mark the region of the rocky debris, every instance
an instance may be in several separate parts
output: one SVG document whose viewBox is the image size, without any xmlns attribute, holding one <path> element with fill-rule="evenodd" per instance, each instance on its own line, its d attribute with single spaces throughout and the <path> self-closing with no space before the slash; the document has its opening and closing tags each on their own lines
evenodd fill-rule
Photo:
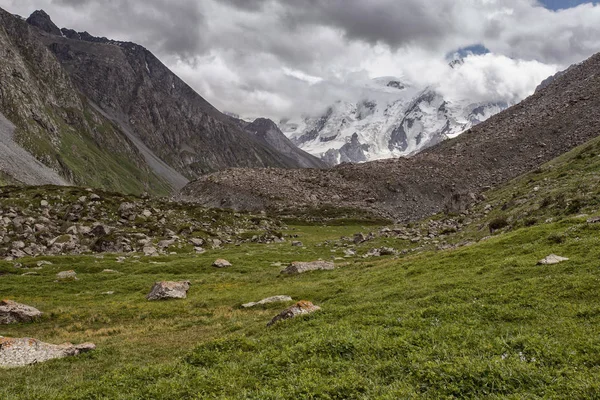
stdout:
<svg viewBox="0 0 600 400">
<path fill-rule="evenodd" d="M 313 262 L 293 262 L 286 268 L 280 273 L 285 274 L 299 274 L 311 271 L 322 270 L 332 270 L 336 268 L 333 262 L 319 261 L 315 261 Z"/>
<path fill-rule="evenodd" d="M 321 309 L 320 307 L 315 305 L 309 301 L 299 301 L 299 302 L 283 311 L 273 318 L 266 326 L 271 326 L 280 321 L 297 317 L 297 316 L 304 315 L 312 313 Z"/>
<path fill-rule="evenodd" d="M 56 277 L 58 281 L 76 281 L 78 280 L 76 272 L 72 270 L 68 270 L 70 271 L 64 271 L 57 273 Z"/>
<path fill-rule="evenodd" d="M 345 249 L 344 252 L 344 257 L 348 258 L 356 256 L 356 251 L 352 249 Z"/>
<path fill-rule="evenodd" d="M 212 266 L 218 268 L 224 268 L 231 267 L 232 265 L 230 262 L 224 259 L 218 259 L 214 262 L 213 262 Z"/>
<path fill-rule="evenodd" d="M 274 296 L 263 299 L 257 302 L 253 302 L 242 304 L 243 309 L 244 308 L 250 308 L 255 306 L 279 302 L 283 302 L 294 301 L 291 297 L 283 295 L 277 295 L 279 296 Z"/>
<path fill-rule="evenodd" d="M 562 262 L 570 260 L 567 258 L 555 255 L 556 254 L 552 254 L 536 263 L 539 265 L 551 265 L 558 264 Z"/>
<path fill-rule="evenodd" d="M 0 337 L 0 367 L 5 368 L 9 368 L 20 367 L 44 362 L 53 359 L 57 359 L 74 356 L 94 350 L 97 347 L 92 343 L 85 343 L 77 345 L 66 343 L 59 345 L 55 345 L 42 342 L 36 339 L 26 338 L 16 338 Z"/>
<path fill-rule="evenodd" d="M 151 292 L 147 296 L 147 300 L 155 300 L 178 299 L 185 299 L 191 284 L 189 281 L 175 282 L 164 281 L 160 282 L 156 282 L 152 288 Z"/>
<path fill-rule="evenodd" d="M 9 300 L 2 300 L 0 303 L 0 325 L 5 324 L 11 324 L 34 321 L 41 317 L 42 313 L 36 308 Z"/>
<path fill-rule="evenodd" d="M 384 247 L 380 248 L 376 248 L 372 249 L 364 256 L 365 258 L 372 257 L 377 257 L 393 255 L 397 255 L 398 251 L 392 248 L 387 247 Z"/>
<path fill-rule="evenodd" d="M 181 253 L 191 243 L 196 247 L 210 246 L 219 247 L 247 242 L 260 243 L 273 243 L 281 240 L 284 225 L 267 217 L 242 214 L 221 210 L 208 210 L 183 204 L 102 192 L 103 202 L 91 201 L 89 195 L 82 204 L 81 200 L 88 192 L 79 188 L 48 188 L 42 193 L 38 187 L 1 187 L 0 192 L 0 256 L 8 260 L 31 256 L 57 255 L 95 253 L 145 253 L 149 256 L 165 254 L 174 251 Z M 49 206 L 30 206 L 34 199 L 43 197 Z M 137 218 L 145 210 L 151 211 L 150 217 Z M 247 231 L 257 232 L 250 238 Z"/>
</svg>

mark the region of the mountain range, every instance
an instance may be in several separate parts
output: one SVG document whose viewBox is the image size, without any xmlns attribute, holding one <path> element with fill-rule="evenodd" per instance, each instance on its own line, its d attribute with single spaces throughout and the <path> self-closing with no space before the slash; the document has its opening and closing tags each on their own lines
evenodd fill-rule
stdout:
<svg viewBox="0 0 600 400">
<path fill-rule="evenodd" d="M 474 103 L 468 100 L 449 100 L 434 87 L 422 88 L 396 78 L 387 77 L 374 79 L 364 89 L 363 100 L 357 102 L 339 101 L 327 108 L 324 114 L 293 119 L 285 119 L 280 122 L 280 128 L 298 147 L 332 165 L 348 162 L 360 162 L 411 155 L 449 138 L 455 137 L 466 130 L 486 120 L 493 115 L 509 107 L 505 102 L 487 103 Z M 451 68 L 461 68 L 461 62 L 453 62 Z"/>
</svg>

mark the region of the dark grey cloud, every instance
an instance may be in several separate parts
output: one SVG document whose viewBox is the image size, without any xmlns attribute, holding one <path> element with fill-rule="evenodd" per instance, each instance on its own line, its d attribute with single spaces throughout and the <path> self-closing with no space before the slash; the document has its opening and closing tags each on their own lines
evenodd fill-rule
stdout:
<svg viewBox="0 0 600 400">
<path fill-rule="evenodd" d="M 126 0 L 110 0 L 106 1 L 90 0 L 52 0 L 50 3 L 58 7 L 69 8 L 84 16 L 87 28 L 78 23 L 81 30 L 85 29 L 94 34 L 100 34 L 113 38 L 117 36 L 128 38 L 146 45 L 163 54 L 177 56 L 188 59 L 193 57 L 204 49 L 205 44 L 202 39 L 205 20 L 198 1 L 194 0 L 179 0 L 175 1 L 153 0 L 136 1 Z M 100 32 L 93 32 L 96 28 Z"/>
</svg>

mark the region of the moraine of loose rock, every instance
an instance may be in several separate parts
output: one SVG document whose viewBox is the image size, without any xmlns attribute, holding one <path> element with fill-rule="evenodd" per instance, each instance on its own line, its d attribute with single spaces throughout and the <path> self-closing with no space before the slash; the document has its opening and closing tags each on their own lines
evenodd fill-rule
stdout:
<svg viewBox="0 0 600 400">
<path fill-rule="evenodd" d="M 286 309 L 273 318 L 266 326 L 271 326 L 280 321 L 297 317 L 297 316 L 304 315 L 312 313 L 321 309 L 320 307 L 315 305 L 309 301 L 300 301 L 292 306 Z"/>
<path fill-rule="evenodd" d="M 34 321 L 41 317 L 42 313 L 36 308 L 9 300 L 2 300 L 0 303 L 0 325 L 7 324 L 11 324 Z"/>
<path fill-rule="evenodd" d="M 230 262 L 224 259 L 218 259 L 211 265 L 214 267 L 218 268 L 222 268 L 231 267 L 232 265 Z"/>
<path fill-rule="evenodd" d="M 47 361 L 53 359 L 63 358 L 76 355 L 94 350 L 97 347 L 92 343 L 85 343 L 78 345 L 74 345 L 70 343 L 66 343 L 59 345 L 55 345 L 42 342 L 36 339 L 26 338 L 16 338 L 0 337 L 0 368 L 12 368 L 25 366 Z"/>
<path fill-rule="evenodd" d="M 538 262 L 538 265 L 553 265 L 561 263 L 562 262 L 567 261 L 570 259 L 564 257 L 558 256 L 554 254 L 552 254 Z"/>
<path fill-rule="evenodd" d="M 189 281 L 175 282 L 163 281 L 161 282 L 156 282 L 153 287 L 151 291 L 147 296 L 147 300 L 155 300 L 178 299 L 185 299 L 187 296 L 187 292 L 189 289 L 191 284 Z"/>
<path fill-rule="evenodd" d="M 244 308 L 250 308 L 255 306 L 278 302 L 286 302 L 294 300 L 289 296 L 281 295 L 277 295 L 279 296 L 274 296 L 266 298 L 257 302 L 253 302 L 242 304 L 243 309 Z"/>
<path fill-rule="evenodd" d="M 285 274 L 298 274 L 311 271 L 320 270 L 333 270 L 335 267 L 333 262 L 319 261 L 312 262 L 293 262 L 286 268 L 280 273 Z"/>
</svg>

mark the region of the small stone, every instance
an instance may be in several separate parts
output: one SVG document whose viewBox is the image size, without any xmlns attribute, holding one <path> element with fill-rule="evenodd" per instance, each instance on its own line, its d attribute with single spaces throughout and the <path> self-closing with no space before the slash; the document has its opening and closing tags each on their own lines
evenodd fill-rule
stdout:
<svg viewBox="0 0 600 400">
<path fill-rule="evenodd" d="M 570 260 L 567 258 L 555 255 L 556 254 L 552 254 L 538 262 L 538 265 L 551 265 L 558 264 L 562 262 Z"/>
<path fill-rule="evenodd" d="M 151 291 L 147 296 L 147 300 L 153 300 L 176 299 L 185 299 L 187 296 L 187 292 L 189 289 L 191 284 L 189 281 L 177 282 L 173 282 L 164 281 L 160 282 L 156 282 L 153 287 Z"/>
<path fill-rule="evenodd" d="M 68 270 L 70 271 L 65 271 L 59 272 L 56 276 L 58 281 L 77 281 L 78 279 L 76 275 L 76 272 L 72 270 Z"/>
<path fill-rule="evenodd" d="M 278 302 L 284 302 L 293 301 L 293 299 L 289 296 L 281 295 L 277 295 L 279 296 L 274 296 L 266 298 L 257 302 L 252 302 L 244 304 L 242 304 L 243 309 L 244 308 L 250 308 L 255 306 Z"/>
<path fill-rule="evenodd" d="M 202 254 L 206 252 L 206 250 L 204 248 L 200 247 L 195 247 L 194 249 L 197 254 Z"/>
<path fill-rule="evenodd" d="M 2 300 L 0 303 L 0 325 L 34 321 L 41 317 L 42 313 L 36 308 L 15 302 L 10 300 Z"/>
<path fill-rule="evenodd" d="M 41 207 L 45 207 L 44 208 L 49 206 L 49 204 L 47 200 L 41 200 L 40 205 Z"/>
<path fill-rule="evenodd" d="M 118 271 L 111 269 L 105 269 L 101 272 L 106 273 L 110 273 L 114 274 L 115 273 L 119 273 Z"/>
<path fill-rule="evenodd" d="M 300 315 L 304 315 L 312 313 L 321 309 L 320 307 L 315 305 L 309 301 L 299 301 L 299 302 L 283 311 L 272 319 L 266 326 L 271 326 L 280 321 L 288 319 L 294 318 Z"/>
<path fill-rule="evenodd" d="M 145 256 L 157 256 L 158 254 L 158 252 L 156 248 L 152 246 L 147 246 L 143 248 L 143 252 Z"/>
<path fill-rule="evenodd" d="M 40 267 L 41 267 L 49 265 L 53 265 L 52 262 L 47 261 L 43 260 L 38 262 L 37 261 L 37 266 Z"/>
<path fill-rule="evenodd" d="M 200 238 L 192 238 L 188 240 L 193 246 L 198 247 L 202 247 L 204 244 L 204 240 Z"/>
<path fill-rule="evenodd" d="M 298 274 L 311 271 L 320 270 L 333 270 L 335 267 L 333 262 L 319 261 L 312 262 L 293 262 L 285 269 L 280 273 L 287 274 Z"/>
<path fill-rule="evenodd" d="M 103 292 L 102 295 L 112 295 L 116 292 L 112 291 L 106 291 L 108 292 Z"/>
<path fill-rule="evenodd" d="M 291 245 L 294 247 L 303 247 L 303 243 L 300 241 L 292 241 Z"/>
<path fill-rule="evenodd" d="M 212 265 L 213 267 L 220 268 L 224 268 L 231 267 L 232 265 L 230 262 L 224 259 L 217 259 Z"/>
<path fill-rule="evenodd" d="M 89 198 L 90 200 L 96 202 L 96 201 L 100 201 L 101 199 L 102 198 L 98 195 L 94 193 L 89 196 Z"/>
</svg>

